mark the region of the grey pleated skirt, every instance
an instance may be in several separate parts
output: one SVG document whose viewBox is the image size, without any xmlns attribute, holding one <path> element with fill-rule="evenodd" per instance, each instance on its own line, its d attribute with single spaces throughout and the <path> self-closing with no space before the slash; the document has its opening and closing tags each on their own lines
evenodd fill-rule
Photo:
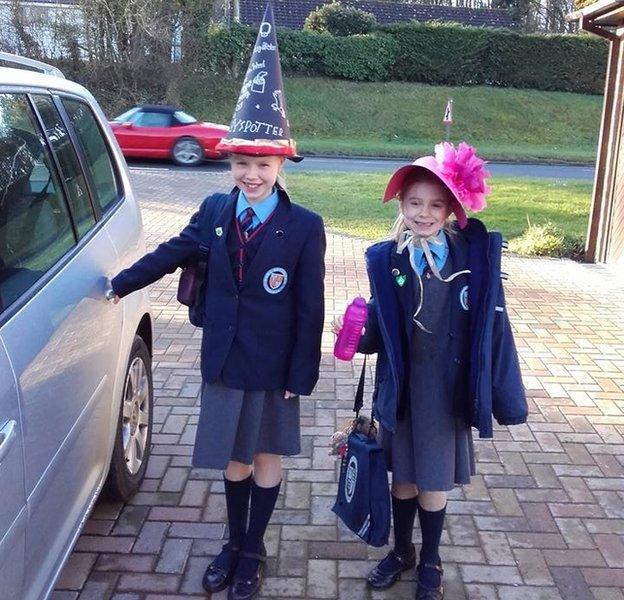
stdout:
<svg viewBox="0 0 624 600">
<path fill-rule="evenodd" d="M 251 465 L 255 454 L 267 453 L 285 456 L 300 454 L 300 401 L 299 396 L 287 399 L 284 398 L 284 390 L 264 391 L 246 391 L 229 388 L 218 382 L 204 384 L 202 389 L 201 406 L 192 462 L 195 467 L 224 470 L 230 460 Z"/>
</svg>

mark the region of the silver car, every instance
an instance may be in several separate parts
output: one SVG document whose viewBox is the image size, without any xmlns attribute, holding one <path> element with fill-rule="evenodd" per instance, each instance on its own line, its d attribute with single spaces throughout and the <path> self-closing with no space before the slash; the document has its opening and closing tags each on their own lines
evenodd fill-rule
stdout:
<svg viewBox="0 0 624 600">
<path fill-rule="evenodd" d="M 125 163 L 105 117 L 91 93 L 52 68 L 39 63 L 30 65 L 45 72 L 0 67 L 0 597 L 8 600 L 47 598 L 102 487 L 115 498 L 126 500 L 137 491 L 146 469 L 151 437 L 153 395 L 151 369 L 153 322 L 146 293 L 134 293 L 117 306 L 111 302 L 108 278 L 145 253 L 141 216 L 131 188 Z M 0 54 L 0 65 L 9 60 L 26 64 L 31 61 Z"/>
</svg>

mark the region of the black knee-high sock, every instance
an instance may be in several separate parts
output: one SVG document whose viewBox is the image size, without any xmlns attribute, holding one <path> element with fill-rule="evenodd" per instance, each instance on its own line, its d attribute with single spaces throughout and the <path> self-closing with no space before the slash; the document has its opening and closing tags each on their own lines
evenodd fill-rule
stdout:
<svg viewBox="0 0 624 600">
<path fill-rule="evenodd" d="M 394 551 L 403 558 L 412 554 L 412 535 L 416 513 L 418 505 L 416 497 L 405 499 L 400 499 L 392 495 L 393 524 L 394 530 L 395 546 Z"/>
<path fill-rule="evenodd" d="M 422 544 L 420 554 L 420 564 L 438 565 L 440 563 L 439 548 L 446 510 L 446 506 L 438 511 L 426 511 L 419 504 L 418 509 L 419 519 L 422 535 Z M 419 581 L 424 585 L 428 587 L 434 588 L 439 586 L 441 582 L 441 577 L 439 572 L 433 569 L 422 569 L 419 573 Z"/>
<path fill-rule="evenodd" d="M 251 475 L 247 478 L 241 481 L 232 481 L 227 479 L 224 474 L 224 481 L 229 533 L 229 541 L 235 546 L 240 547 L 244 540 L 247 528 L 250 495 L 252 479 Z"/>
<path fill-rule="evenodd" d="M 264 535 L 277 500 L 281 484 L 281 482 L 275 486 L 270 488 L 264 488 L 257 485 L 255 481 L 251 482 L 251 496 L 249 524 L 243 545 L 243 550 L 252 553 L 260 553 L 263 548 L 263 543 Z"/>
<path fill-rule="evenodd" d="M 277 500 L 281 483 L 271 488 L 262 488 L 252 481 L 251 488 L 251 496 L 249 526 L 242 547 L 243 551 L 254 554 L 262 554 L 264 547 L 263 541 L 265 533 Z M 238 564 L 237 571 L 237 577 L 244 579 L 250 579 L 257 568 L 258 562 L 255 558 L 241 557 Z"/>
</svg>

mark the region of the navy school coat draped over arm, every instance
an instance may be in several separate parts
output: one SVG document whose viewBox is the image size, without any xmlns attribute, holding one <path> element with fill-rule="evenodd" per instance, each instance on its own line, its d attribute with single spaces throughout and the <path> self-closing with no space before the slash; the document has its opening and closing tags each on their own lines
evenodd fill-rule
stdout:
<svg viewBox="0 0 624 600">
<path fill-rule="evenodd" d="M 501 273 L 502 235 L 497 232 L 487 232 L 483 224 L 477 219 L 469 219 L 468 233 L 471 243 L 470 281 L 469 302 L 472 293 L 479 298 L 478 305 L 471 309 L 471 345 L 469 391 L 472 402 L 472 424 L 478 428 L 480 437 L 488 438 L 493 436 L 492 415 L 500 425 L 511 425 L 527 422 L 528 408 L 516 348 L 506 308 Z"/>
<path fill-rule="evenodd" d="M 505 301 L 504 289 L 501 282 L 499 290 L 498 301 L 495 308 L 492 347 L 492 413 L 499 424 L 504 425 L 520 424 L 526 422 L 528 413 L 528 408 L 523 385 L 517 352 L 510 322 L 508 316 Z"/>
</svg>

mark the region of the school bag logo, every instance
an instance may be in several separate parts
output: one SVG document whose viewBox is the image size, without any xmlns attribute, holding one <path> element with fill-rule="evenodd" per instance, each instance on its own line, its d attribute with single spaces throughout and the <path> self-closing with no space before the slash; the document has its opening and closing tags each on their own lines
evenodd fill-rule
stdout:
<svg viewBox="0 0 624 600">
<path fill-rule="evenodd" d="M 358 464 L 357 459 L 353 454 L 349 461 L 346 473 L 345 482 L 345 497 L 348 503 L 352 501 L 355 491 L 357 482 L 358 470 Z"/>
<path fill-rule="evenodd" d="M 273 267 L 266 272 L 263 279 L 263 286 L 266 292 L 270 294 L 276 294 L 282 291 L 286 286 L 288 279 L 288 275 L 285 269 L 280 267 Z"/>
<path fill-rule="evenodd" d="M 469 310 L 468 299 L 468 287 L 466 284 L 461 290 L 459 296 L 460 303 L 463 309 L 463 310 L 467 311 Z"/>
</svg>

